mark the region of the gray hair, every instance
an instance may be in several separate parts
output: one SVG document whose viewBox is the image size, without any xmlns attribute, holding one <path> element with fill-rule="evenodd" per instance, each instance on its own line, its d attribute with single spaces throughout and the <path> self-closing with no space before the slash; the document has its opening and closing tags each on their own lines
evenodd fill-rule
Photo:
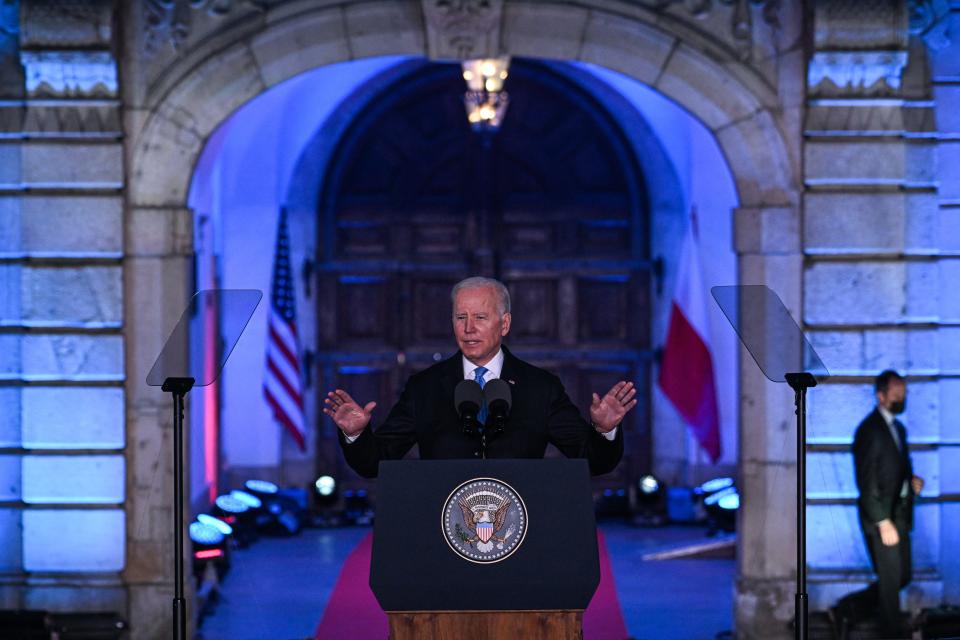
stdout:
<svg viewBox="0 0 960 640">
<path fill-rule="evenodd" d="M 511 305 L 509 292 L 506 286 L 501 282 L 496 279 L 478 276 L 474 276 L 462 280 L 455 285 L 451 292 L 451 301 L 455 302 L 456 297 L 459 292 L 466 289 L 474 289 L 479 288 L 492 287 L 497 295 L 499 311 L 501 316 L 511 311 Z"/>
</svg>

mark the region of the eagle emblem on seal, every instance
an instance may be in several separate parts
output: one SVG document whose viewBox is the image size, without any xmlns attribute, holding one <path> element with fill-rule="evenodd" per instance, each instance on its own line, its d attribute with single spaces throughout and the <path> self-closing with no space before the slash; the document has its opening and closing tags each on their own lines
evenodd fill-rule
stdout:
<svg viewBox="0 0 960 640">
<path fill-rule="evenodd" d="M 507 497 L 499 495 L 491 491 L 480 491 L 470 496 L 458 499 L 458 503 L 461 510 L 464 522 L 473 534 L 463 541 L 469 544 L 473 544 L 479 540 L 482 543 L 487 543 L 492 539 L 497 542 L 503 543 L 506 539 L 497 535 L 502 531 L 506 518 L 509 501 Z"/>
<path fill-rule="evenodd" d="M 493 562 L 507 557 L 518 547 L 526 533 L 527 519 L 525 506 L 519 496 L 509 485 L 495 479 L 483 478 L 473 480 L 463 484 L 452 492 L 446 502 L 443 513 L 443 528 L 448 543 L 454 551 L 466 559 L 476 562 Z"/>
</svg>

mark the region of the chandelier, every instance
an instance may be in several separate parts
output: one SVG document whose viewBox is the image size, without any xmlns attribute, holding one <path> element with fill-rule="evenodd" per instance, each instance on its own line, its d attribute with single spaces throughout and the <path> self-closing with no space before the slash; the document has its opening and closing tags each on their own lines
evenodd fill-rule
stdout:
<svg viewBox="0 0 960 640">
<path fill-rule="evenodd" d="M 485 132 L 495 132 L 502 122 L 508 105 L 508 95 L 503 89 L 504 82 L 508 75 L 509 57 L 466 60 L 462 62 L 463 77 L 467 85 L 467 90 L 464 95 L 464 103 L 469 123 L 474 131 Z"/>
</svg>

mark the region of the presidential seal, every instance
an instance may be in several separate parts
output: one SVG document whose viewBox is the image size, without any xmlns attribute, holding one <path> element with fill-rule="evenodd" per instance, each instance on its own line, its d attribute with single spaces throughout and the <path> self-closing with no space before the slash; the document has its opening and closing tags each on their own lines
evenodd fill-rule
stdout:
<svg viewBox="0 0 960 640">
<path fill-rule="evenodd" d="M 484 564 L 497 562 L 506 559 L 519 548 L 525 537 L 528 524 L 527 510 L 523 501 L 514 489 L 502 481 L 491 478 L 476 478 L 463 483 L 451 492 L 444 504 L 441 516 L 442 531 L 449 546 L 459 556 L 469 561 Z"/>
</svg>

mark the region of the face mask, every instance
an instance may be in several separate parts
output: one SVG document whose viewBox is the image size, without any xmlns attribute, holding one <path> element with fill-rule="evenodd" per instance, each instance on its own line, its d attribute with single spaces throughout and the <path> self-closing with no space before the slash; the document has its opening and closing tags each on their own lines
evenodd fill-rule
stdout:
<svg viewBox="0 0 960 640">
<path fill-rule="evenodd" d="M 889 411 L 894 414 L 901 414 L 905 411 L 906 403 L 906 399 L 900 401 L 895 401 L 890 404 Z"/>
</svg>

